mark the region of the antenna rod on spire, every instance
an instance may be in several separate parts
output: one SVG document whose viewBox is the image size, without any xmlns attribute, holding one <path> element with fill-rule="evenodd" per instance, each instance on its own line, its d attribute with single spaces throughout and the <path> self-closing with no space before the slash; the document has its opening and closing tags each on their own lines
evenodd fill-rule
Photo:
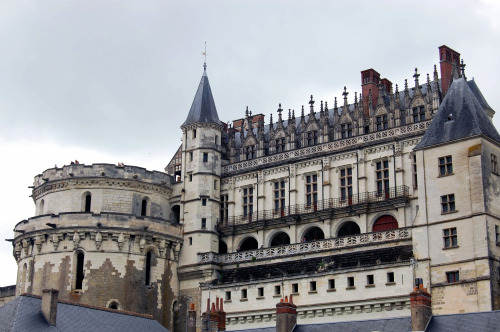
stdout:
<svg viewBox="0 0 500 332">
<path fill-rule="evenodd" d="M 205 48 L 204 52 L 200 53 L 203 55 L 204 55 L 204 69 L 206 70 L 207 65 L 206 64 L 206 58 L 207 54 L 206 49 L 206 41 L 205 43 Z"/>
</svg>

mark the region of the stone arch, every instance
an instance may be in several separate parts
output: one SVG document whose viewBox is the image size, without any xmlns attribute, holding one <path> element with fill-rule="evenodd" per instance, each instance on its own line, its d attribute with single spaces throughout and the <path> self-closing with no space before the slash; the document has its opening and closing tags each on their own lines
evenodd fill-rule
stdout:
<svg viewBox="0 0 500 332">
<path fill-rule="evenodd" d="M 374 116 L 388 115 L 388 111 L 387 110 L 384 106 L 381 106 L 377 108 L 375 113 Z"/>
<path fill-rule="evenodd" d="M 92 202 L 92 195 L 90 191 L 87 191 L 82 194 L 81 202 L 82 200 L 82 206 L 81 210 L 84 212 L 91 212 Z"/>
<path fill-rule="evenodd" d="M 172 223 L 178 224 L 179 222 L 180 224 L 180 205 L 173 205 L 171 209 L 171 215 L 170 213 Z"/>
<path fill-rule="evenodd" d="M 73 289 L 78 290 L 82 290 L 83 288 L 83 284 L 85 276 L 85 251 L 80 248 L 74 251 L 74 258 L 73 276 L 74 274 L 73 283 Z"/>
<path fill-rule="evenodd" d="M 313 121 L 309 123 L 306 127 L 306 132 L 317 131 L 318 129 L 318 127 L 315 121 Z"/>
<path fill-rule="evenodd" d="M 279 246 L 286 245 L 290 244 L 290 238 L 288 234 L 286 232 L 282 231 L 278 231 L 271 237 L 269 243 L 269 247 Z"/>
<path fill-rule="evenodd" d="M 146 196 L 142 198 L 141 205 L 141 217 L 144 217 L 150 215 L 150 198 Z"/>
<path fill-rule="evenodd" d="M 307 242 L 312 241 L 325 239 L 325 235 L 323 231 L 319 226 L 314 225 L 305 229 L 301 238 L 301 242 Z"/>
<path fill-rule="evenodd" d="M 237 251 L 242 251 L 258 249 L 258 242 L 254 237 L 250 236 L 248 236 L 241 241 L 239 246 L 238 247 Z"/>
<path fill-rule="evenodd" d="M 113 299 L 109 300 L 106 306 L 107 308 L 115 310 L 120 310 L 121 308 L 121 306 L 118 300 L 116 299 Z"/>
<path fill-rule="evenodd" d="M 337 233 L 337 237 L 347 236 L 356 235 L 361 233 L 359 225 L 355 222 L 351 220 L 344 222 L 338 229 Z"/>
<path fill-rule="evenodd" d="M 373 224 L 372 230 L 373 232 L 389 230 L 400 228 L 399 227 L 397 220 L 394 216 L 386 214 L 377 218 L 375 222 Z"/>
<path fill-rule="evenodd" d="M 220 240 L 219 241 L 219 246 L 218 253 L 221 254 L 226 254 L 228 251 L 228 247 L 226 243 L 224 241 Z"/>
</svg>

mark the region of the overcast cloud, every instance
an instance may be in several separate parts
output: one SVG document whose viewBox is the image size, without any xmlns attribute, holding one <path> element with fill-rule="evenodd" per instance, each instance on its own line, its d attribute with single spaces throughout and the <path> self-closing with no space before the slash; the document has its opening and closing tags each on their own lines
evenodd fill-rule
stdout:
<svg viewBox="0 0 500 332">
<path fill-rule="evenodd" d="M 135 1 L 1 0 L 0 5 L 0 146 L 3 187 L 0 193 L 2 217 L 0 224 L 0 286 L 15 284 L 16 270 L 11 244 L 3 239 L 13 238 L 14 224 L 35 214 L 28 187 L 36 174 L 55 165 L 62 166 L 75 159 L 85 163 L 118 162 L 162 170 L 180 144 L 180 127 L 188 112 L 202 73 L 204 41 L 208 42 L 207 70 L 220 119 L 225 122 L 242 117 L 246 106 L 254 113 L 275 114 L 280 102 L 285 109 L 299 110 L 313 94 L 316 101 L 327 100 L 332 106 L 334 97 L 341 98 L 342 87 L 347 86 L 350 103 L 360 89 L 360 71 L 371 67 L 401 87 L 406 77 L 411 87 L 415 66 L 421 73 L 421 83 L 438 62 L 438 47 L 445 44 L 461 53 L 466 65 L 466 75 L 470 80 L 473 76 L 491 107 L 498 112 L 500 108 L 500 96 L 495 78 L 500 74 L 500 6 L 498 1 L 304 1 L 243 1 Z M 500 115 L 493 122 L 500 129 Z"/>
</svg>

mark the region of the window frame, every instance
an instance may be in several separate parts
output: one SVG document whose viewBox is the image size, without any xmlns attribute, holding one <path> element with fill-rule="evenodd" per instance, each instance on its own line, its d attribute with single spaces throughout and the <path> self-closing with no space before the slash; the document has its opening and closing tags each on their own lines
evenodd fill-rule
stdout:
<svg viewBox="0 0 500 332">
<path fill-rule="evenodd" d="M 348 122 L 348 123 L 341 124 L 341 139 L 349 138 L 352 137 L 352 123 Z"/>
<path fill-rule="evenodd" d="M 426 120 L 425 113 L 425 106 L 421 106 L 423 105 L 415 107 L 414 108 L 413 106 L 411 115 L 412 117 L 413 123 L 417 123 L 422 122 Z"/>
<path fill-rule="evenodd" d="M 460 282 L 460 275 L 458 270 L 454 271 L 449 271 L 445 272 L 446 276 L 446 282 L 449 283 L 456 283 Z"/>
<path fill-rule="evenodd" d="M 352 200 L 353 192 L 353 183 L 352 176 L 353 171 L 352 167 L 345 167 L 340 170 L 339 179 L 340 198 L 343 201 L 347 199 Z"/>
<path fill-rule="evenodd" d="M 243 212 L 243 217 L 247 217 L 251 218 L 253 213 L 253 209 L 254 203 L 253 194 L 254 190 L 253 186 L 251 186 L 243 188 L 242 202 Z"/>
<path fill-rule="evenodd" d="M 458 235 L 457 228 L 455 227 L 451 227 L 449 228 L 443 229 L 443 247 L 444 249 L 451 248 L 457 248 L 458 246 Z"/>
<path fill-rule="evenodd" d="M 375 163 L 375 177 L 377 193 L 379 195 L 386 194 L 387 197 L 390 193 L 390 182 L 389 161 L 387 160 L 380 160 Z"/>
<path fill-rule="evenodd" d="M 457 212 L 456 208 L 455 199 L 455 194 L 453 193 L 449 194 L 440 196 L 441 212 L 441 214 L 445 214 Z"/>
<path fill-rule="evenodd" d="M 389 129 L 388 122 L 388 116 L 389 115 L 385 114 L 376 117 L 376 124 L 375 122 L 376 127 L 376 131 L 380 131 Z"/>
<path fill-rule="evenodd" d="M 453 162 L 452 157 L 453 156 L 449 155 L 448 156 L 440 157 L 438 159 L 438 171 L 439 177 L 443 177 L 447 176 L 454 175 L 453 170 Z"/>
<path fill-rule="evenodd" d="M 286 200 L 285 201 L 286 194 L 285 185 L 286 187 L 285 180 L 278 180 L 273 183 L 273 197 L 274 213 L 277 213 L 281 211 L 282 215 L 285 210 L 285 206 Z"/>
<path fill-rule="evenodd" d="M 496 175 L 499 175 L 498 168 L 498 160 L 496 155 L 495 154 L 491 154 L 491 172 Z"/>
<path fill-rule="evenodd" d="M 316 206 L 318 201 L 318 175 L 316 174 L 307 174 L 309 175 L 305 175 L 306 183 L 305 182 L 306 205 L 307 207 L 311 207 L 312 205 Z"/>
</svg>

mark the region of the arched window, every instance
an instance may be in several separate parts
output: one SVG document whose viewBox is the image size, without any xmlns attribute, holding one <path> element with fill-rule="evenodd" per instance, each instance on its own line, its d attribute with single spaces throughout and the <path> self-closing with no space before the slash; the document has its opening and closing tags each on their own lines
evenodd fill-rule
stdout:
<svg viewBox="0 0 500 332">
<path fill-rule="evenodd" d="M 301 240 L 302 242 L 306 242 L 318 240 L 321 240 L 325 238 L 324 233 L 321 228 L 315 226 L 308 229 Z"/>
<path fill-rule="evenodd" d="M 342 225 L 342 226 L 339 230 L 337 236 L 341 237 L 342 236 L 346 236 L 360 234 L 360 229 L 357 223 L 353 222 L 354 221 L 349 221 Z"/>
<path fill-rule="evenodd" d="M 389 230 L 398 228 L 398 224 L 396 219 L 392 216 L 388 215 L 384 215 L 384 216 L 379 217 L 376 221 L 373 226 L 373 230 L 374 232 L 379 231 Z"/>
<path fill-rule="evenodd" d="M 82 289 L 83 282 L 84 276 L 84 253 L 82 252 L 78 252 L 76 256 L 76 272 L 75 277 L 76 275 L 75 289 L 80 290 Z"/>
<path fill-rule="evenodd" d="M 119 305 L 116 301 L 112 301 L 109 305 L 110 310 L 111 309 L 118 310 L 119 306 Z"/>
<path fill-rule="evenodd" d="M 39 209 L 39 215 L 42 215 L 44 212 L 44 201 L 43 198 L 40 202 Z"/>
<path fill-rule="evenodd" d="M 258 247 L 258 243 L 256 239 L 252 237 L 248 237 L 243 241 L 237 251 L 241 251 L 257 249 Z"/>
<path fill-rule="evenodd" d="M 89 193 L 88 192 L 85 196 L 85 202 L 84 211 L 87 212 L 91 212 L 91 194 Z"/>
<path fill-rule="evenodd" d="M 145 285 L 150 285 L 151 281 L 151 268 L 152 258 L 152 254 L 149 250 L 146 255 L 146 259 L 145 276 Z"/>
<path fill-rule="evenodd" d="M 147 212 L 147 207 L 148 203 L 147 199 L 143 199 L 142 201 L 141 212 L 141 216 L 146 216 Z"/>
<path fill-rule="evenodd" d="M 227 244 L 224 241 L 220 240 L 219 241 L 219 254 L 224 254 L 228 252 Z"/>
<path fill-rule="evenodd" d="M 271 247 L 284 245 L 290 244 L 290 238 L 287 233 L 283 232 L 277 232 L 273 237 L 270 243 L 270 244 Z"/>
<path fill-rule="evenodd" d="M 176 205 L 171 208 L 171 221 L 174 223 L 179 223 L 180 221 L 180 206 L 178 205 Z"/>
</svg>

